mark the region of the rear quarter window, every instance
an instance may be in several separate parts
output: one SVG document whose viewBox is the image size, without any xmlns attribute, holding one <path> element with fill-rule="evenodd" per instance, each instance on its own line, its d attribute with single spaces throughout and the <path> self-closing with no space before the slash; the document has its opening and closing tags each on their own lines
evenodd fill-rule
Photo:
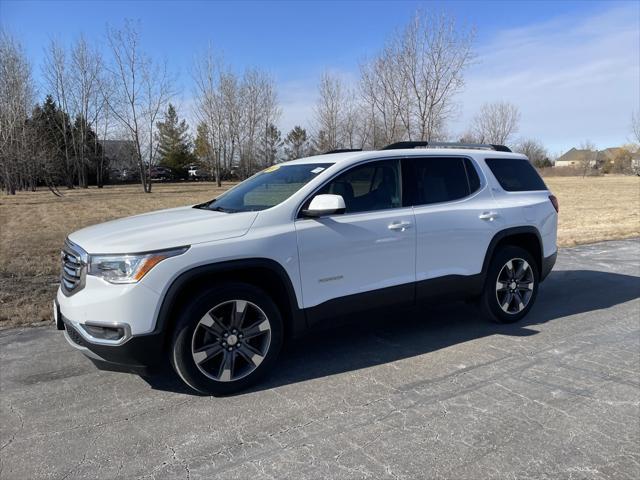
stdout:
<svg viewBox="0 0 640 480">
<path fill-rule="evenodd" d="M 510 192 L 547 190 L 546 185 L 534 167 L 526 159 L 512 158 L 495 158 L 491 159 L 486 159 L 486 163 L 504 190 Z"/>
</svg>

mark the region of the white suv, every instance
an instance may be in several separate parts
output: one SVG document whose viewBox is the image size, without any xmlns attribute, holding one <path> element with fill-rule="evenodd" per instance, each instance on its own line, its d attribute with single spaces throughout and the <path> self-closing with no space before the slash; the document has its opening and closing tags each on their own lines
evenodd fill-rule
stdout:
<svg viewBox="0 0 640 480">
<path fill-rule="evenodd" d="M 540 282 L 548 275 L 556 260 L 557 202 L 526 157 L 499 145 L 428 144 L 424 142 L 401 142 L 377 151 L 340 151 L 279 164 L 264 170 L 207 203 L 149 213 L 89 227 L 70 234 L 62 252 L 62 278 L 54 308 L 56 323 L 71 344 L 103 366 L 105 362 L 136 371 L 155 365 L 168 358 L 181 379 L 196 391 L 213 394 L 227 394 L 246 387 L 272 366 L 285 339 L 366 309 L 454 298 L 476 300 L 488 316 L 497 322 L 514 322 L 526 315 L 534 303 Z"/>
</svg>

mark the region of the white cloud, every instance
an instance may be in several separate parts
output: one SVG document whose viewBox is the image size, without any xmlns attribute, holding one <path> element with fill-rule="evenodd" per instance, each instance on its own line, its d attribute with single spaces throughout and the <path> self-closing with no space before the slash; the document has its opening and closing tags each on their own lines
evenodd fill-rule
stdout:
<svg viewBox="0 0 640 480">
<path fill-rule="evenodd" d="M 529 26 L 498 31 L 489 41 L 479 46 L 477 62 L 467 73 L 465 89 L 458 97 L 460 115 L 447 127 L 453 137 L 463 132 L 482 104 L 487 101 L 506 100 L 518 105 L 522 115 L 519 136 L 536 138 L 543 142 L 552 154 L 560 153 L 588 139 L 601 148 L 626 143 L 630 137 L 631 112 L 640 109 L 640 7 L 634 2 L 599 13 L 588 15 L 567 15 Z M 278 81 L 282 115 L 280 126 L 284 136 L 295 124 L 311 130 L 313 119 L 313 111 L 321 69 L 311 69 L 301 78 Z M 337 72 L 350 87 L 356 85 L 358 72 L 355 67 L 351 72 Z"/>
<path fill-rule="evenodd" d="M 451 127 L 452 131 L 462 131 L 484 101 L 507 100 L 519 106 L 523 115 L 519 135 L 538 138 L 546 144 L 552 153 L 565 150 L 588 138 L 601 148 L 624 143 L 629 136 L 631 112 L 640 106 L 640 29 L 638 4 L 630 4 L 587 17 L 566 16 L 535 25 L 502 31 L 480 49 L 478 63 L 468 72 L 465 90 L 459 97 L 462 109 L 460 117 Z"/>
</svg>

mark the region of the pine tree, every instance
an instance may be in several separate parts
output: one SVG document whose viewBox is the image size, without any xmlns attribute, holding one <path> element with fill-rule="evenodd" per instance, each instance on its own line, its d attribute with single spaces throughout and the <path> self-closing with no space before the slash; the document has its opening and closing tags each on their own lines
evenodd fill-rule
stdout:
<svg viewBox="0 0 640 480">
<path fill-rule="evenodd" d="M 173 105 L 169 104 L 167 111 L 165 114 L 164 121 L 157 124 L 157 135 L 159 164 L 172 169 L 179 174 L 184 175 L 188 165 L 194 161 L 194 157 L 191 146 L 191 140 L 188 133 L 189 127 L 184 119 L 180 120 Z"/>
<path fill-rule="evenodd" d="M 308 138 L 306 130 L 299 126 L 295 126 L 287 135 L 284 141 L 285 149 L 285 155 L 287 160 L 292 160 L 304 157 L 309 154 L 309 149 Z"/>
<path fill-rule="evenodd" d="M 264 143 L 262 149 L 263 167 L 268 167 L 278 162 L 278 152 L 283 143 L 280 130 L 275 125 L 270 123 L 266 129 L 264 135 Z"/>
</svg>

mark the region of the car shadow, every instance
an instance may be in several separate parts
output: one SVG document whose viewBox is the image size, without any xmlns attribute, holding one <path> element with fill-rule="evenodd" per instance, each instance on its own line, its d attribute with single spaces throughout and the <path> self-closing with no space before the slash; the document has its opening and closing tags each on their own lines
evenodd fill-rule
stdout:
<svg viewBox="0 0 640 480">
<path fill-rule="evenodd" d="M 282 353 L 272 373 L 257 385 L 241 393 L 254 392 L 392 362 L 424 354 L 471 340 L 497 334 L 522 337 L 539 333 L 530 327 L 569 316 L 608 308 L 640 297 L 640 277 L 592 270 L 553 271 L 541 286 L 537 302 L 527 317 L 517 323 L 504 325 L 492 323 L 481 316 L 476 306 L 460 302 L 387 312 L 383 314 L 362 314 L 344 326 L 315 332 L 292 342 Z M 165 369 L 162 373 L 144 378 L 153 388 L 191 394 L 192 392 Z"/>
</svg>

